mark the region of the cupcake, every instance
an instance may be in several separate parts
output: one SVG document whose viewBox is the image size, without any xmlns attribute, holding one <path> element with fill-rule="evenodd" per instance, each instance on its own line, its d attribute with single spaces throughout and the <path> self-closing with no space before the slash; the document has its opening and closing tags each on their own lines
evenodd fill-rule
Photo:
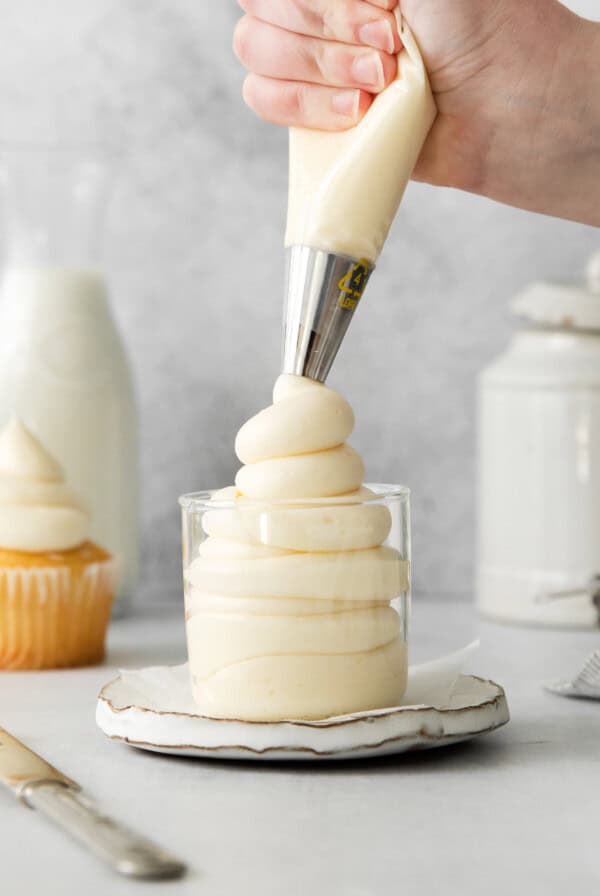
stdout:
<svg viewBox="0 0 600 896">
<path fill-rule="evenodd" d="M 114 593 L 115 565 L 112 555 L 88 540 L 89 515 L 82 501 L 65 482 L 62 468 L 19 419 L 13 417 L 0 433 L 0 669 L 39 669 L 87 665 L 100 661 L 104 654 L 104 642 Z"/>
</svg>

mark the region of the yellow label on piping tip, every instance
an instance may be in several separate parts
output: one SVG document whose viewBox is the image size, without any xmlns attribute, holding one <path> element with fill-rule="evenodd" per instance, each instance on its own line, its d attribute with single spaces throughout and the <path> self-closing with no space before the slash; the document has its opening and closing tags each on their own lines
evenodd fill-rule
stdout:
<svg viewBox="0 0 600 896">
<path fill-rule="evenodd" d="M 363 294 L 373 268 L 371 264 L 367 259 L 363 258 L 353 265 L 353 267 L 339 280 L 338 285 L 341 295 L 339 303 L 339 307 L 349 310 L 354 311 Z"/>
</svg>

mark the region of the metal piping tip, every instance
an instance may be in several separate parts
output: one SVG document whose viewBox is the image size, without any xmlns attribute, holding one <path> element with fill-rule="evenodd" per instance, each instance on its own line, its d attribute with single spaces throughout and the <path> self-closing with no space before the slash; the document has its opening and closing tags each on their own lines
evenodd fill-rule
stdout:
<svg viewBox="0 0 600 896">
<path fill-rule="evenodd" d="M 371 261 L 330 253 L 304 246 L 292 246 L 287 252 L 286 297 L 282 372 L 307 377 L 321 382 L 325 381 L 374 267 Z"/>
</svg>

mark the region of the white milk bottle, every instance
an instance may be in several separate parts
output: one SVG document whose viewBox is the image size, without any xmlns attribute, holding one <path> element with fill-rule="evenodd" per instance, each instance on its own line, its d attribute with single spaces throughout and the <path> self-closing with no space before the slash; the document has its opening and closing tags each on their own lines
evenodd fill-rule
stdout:
<svg viewBox="0 0 600 896">
<path fill-rule="evenodd" d="M 124 347 L 109 306 L 105 280 L 95 256 L 111 171 L 109 159 L 93 147 L 17 147 L 0 149 L 0 180 L 5 216 L 3 236 L 4 264 L 0 288 L 0 426 L 15 412 L 62 463 L 69 483 L 85 497 L 92 516 L 91 539 L 115 554 L 121 571 L 115 611 L 122 614 L 128 606 L 138 575 L 138 457 L 137 416 L 132 378 Z"/>
</svg>

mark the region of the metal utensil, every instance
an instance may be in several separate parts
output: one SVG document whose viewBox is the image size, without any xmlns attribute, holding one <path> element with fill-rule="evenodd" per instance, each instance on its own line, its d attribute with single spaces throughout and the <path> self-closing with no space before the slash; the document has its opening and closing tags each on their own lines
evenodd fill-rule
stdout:
<svg viewBox="0 0 600 896">
<path fill-rule="evenodd" d="M 356 259 L 303 246 L 292 246 L 287 253 L 286 292 L 282 372 L 324 382 L 336 356 L 374 267 L 367 259 Z"/>
<path fill-rule="evenodd" d="M 101 812 L 97 807 L 80 793 L 80 787 L 0 727 L 0 780 L 27 806 L 42 812 L 119 873 L 130 877 L 150 879 L 166 879 L 182 876 L 186 866 L 170 853 Z"/>
<path fill-rule="evenodd" d="M 550 692 L 561 696 L 594 699 L 600 700 L 600 650 L 597 650 L 590 656 L 577 676 L 572 681 L 564 681 L 546 685 L 545 689 Z"/>
</svg>

